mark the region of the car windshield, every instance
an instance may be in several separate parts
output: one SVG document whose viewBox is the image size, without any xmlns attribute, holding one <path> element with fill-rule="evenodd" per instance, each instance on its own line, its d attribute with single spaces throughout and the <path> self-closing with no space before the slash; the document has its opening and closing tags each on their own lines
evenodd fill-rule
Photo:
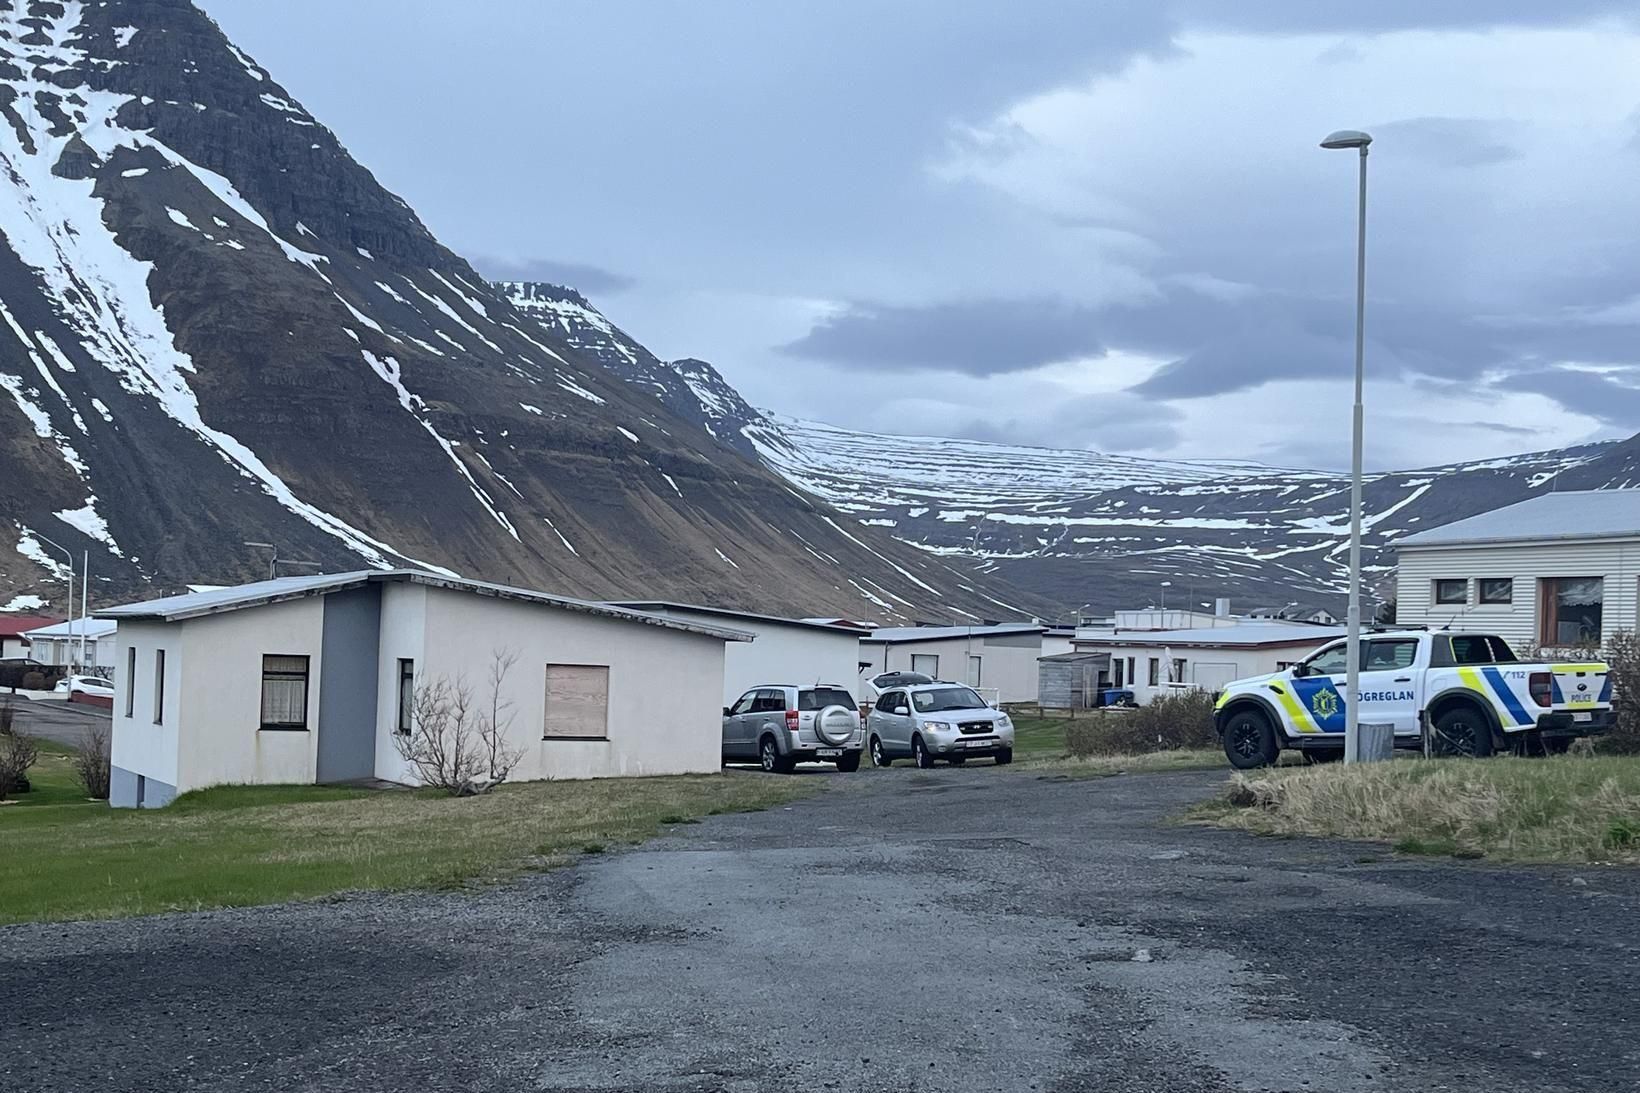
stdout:
<svg viewBox="0 0 1640 1093">
<path fill-rule="evenodd" d="M 834 705 L 852 709 L 855 705 L 854 700 L 848 692 L 838 688 L 817 688 L 800 690 L 798 697 L 798 709 L 802 711 L 816 711 Z"/>
<path fill-rule="evenodd" d="M 981 709 L 987 707 L 985 702 L 972 688 L 953 686 L 930 690 L 913 692 L 912 699 L 917 711 L 923 713 L 970 709 Z"/>
</svg>

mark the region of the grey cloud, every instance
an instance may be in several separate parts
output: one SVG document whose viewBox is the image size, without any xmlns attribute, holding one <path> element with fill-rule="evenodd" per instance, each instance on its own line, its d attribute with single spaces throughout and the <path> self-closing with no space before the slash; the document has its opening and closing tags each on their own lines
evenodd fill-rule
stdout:
<svg viewBox="0 0 1640 1093">
<path fill-rule="evenodd" d="M 955 434 L 968 439 L 1010 444 L 1044 445 L 1068 448 L 1093 448 L 1104 451 L 1166 450 L 1183 440 L 1178 425 L 1184 414 L 1165 403 L 1120 392 L 1066 399 L 1027 419 L 976 419 L 954 430 Z"/>
<path fill-rule="evenodd" d="M 1519 158 L 1520 152 L 1503 138 L 1508 123 L 1492 120 L 1439 117 L 1420 117 L 1377 124 L 1371 127 L 1377 148 L 1393 148 L 1395 155 L 1415 157 L 1434 166 L 1451 167 L 1469 167 L 1484 166 Z"/>
<path fill-rule="evenodd" d="M 954 371 L 979 376 L 1026 370 L 1055 361 L 1104 354 L 1105 348 L 1095 331 L 1097 324 L 1092 311 L 1052 300 L 986 300 L 917 307 L 857 304 L 820 322 L 804 336 L 780 348 L 790 355 L 851 368 L 896 371 Z"/>
<path fill-rule="evenodd" d="M 1632 428 L 1640 421 L 1640 387 L 1630 385 L 1640 374 L 1640 369 L 1631 369 L 1619 374 L 1601 374 L 1564 369 L 1548 368 L 1511 375 L 1499 385 L 1505 389 L 1534 392 L 1545 396 L 1571 410 L 1589 415 L 1606 424 Z M 1620 382 L 1619 376 L 1632 382 Z"/>
<path fill-rule="evenodd" d="M 631 288 L 636 283 L 634 279 L 593 265 L 549 259 L 529 259 L 519 260 L 480 255 L 470 257 L 471 265 L 491 281 L 541 281 L 573 288 L 587 295 L 611 294 Z"/>
<path fill-rule="evenodd" d="M 1182 20 L 1194 24 L 1266 33 L 1381 32 L 1421 28 L 1443 29 L 1577 25 L 1607 18 L 1633 20 L 1633 4 L 1622 0 L 1489 0 L 1485 4 L 1467 0 L 1374 0 L 1370 3 L 1317 3 L 1312 0 L 1239 0 L 1235 3 L 1223 3 L 1219 0 L 1175 0 L 1170 9 Z"/>
</svg>

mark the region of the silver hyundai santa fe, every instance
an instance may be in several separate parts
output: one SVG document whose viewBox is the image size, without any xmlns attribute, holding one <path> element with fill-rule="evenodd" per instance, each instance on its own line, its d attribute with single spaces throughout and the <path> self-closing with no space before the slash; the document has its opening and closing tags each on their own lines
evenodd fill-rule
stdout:
<svg viewBox="0 0 1640 1093">
<path fill-rule="evenodd" d="M 911 757 L 920 768 L 932 767 L 937 759 L 959 765 L 974 756 L 991 756 L 999 766 L 1012 762 L 1015 731 L 1009 715 L 988 705 L 973 688 L 953 683 L 930 683 L 890 689 L 880 695 L 867 720 L 867 731 L 873 764 L 884 768 L 896 758 Z"/>
</svg>

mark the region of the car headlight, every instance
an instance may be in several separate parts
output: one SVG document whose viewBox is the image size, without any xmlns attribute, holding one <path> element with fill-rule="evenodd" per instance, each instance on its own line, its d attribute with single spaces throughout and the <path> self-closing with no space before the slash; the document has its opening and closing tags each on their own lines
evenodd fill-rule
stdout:
<svg viewBox="0 0 1640 1093">
<path fill-rule="evenodd" d="M 936 731 L 949 731 L 952 727 L 950 723 L 941 721 L 926 721 L 922 723 L 925 729 Z"/>
<path fill-rule="evenodd" d="M 1012 728 L 1012 723 L 1010 718 L 1007 714 L 1002 714 L 997 718 L 995 723 L 998 728 Z"/>
</svg>

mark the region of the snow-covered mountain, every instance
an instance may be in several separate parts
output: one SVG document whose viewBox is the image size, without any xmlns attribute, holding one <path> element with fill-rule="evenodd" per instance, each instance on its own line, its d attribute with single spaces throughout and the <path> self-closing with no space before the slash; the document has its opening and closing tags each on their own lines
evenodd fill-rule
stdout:
<svg viewBox="0 0 1640 1093">
<path fill-rule="evenodd" d="M 1014 583 L 1066 604 L 1089 604 L 1096 610 L 1229 595 L 1244 607 L 1337 602 L 1347 588 L 1348 476 L 1232 463 L 1144 460 L 1085 451 L 1023 447 L 938 438 L 884 436 L 764 413 L 765 426 L 780 429 L 784 446 L 758 446 L 767 461 L 793 482 L 925 552 L 944 557 L 973 556 Z M 1387 549 L 1399 536 L 1505 505 L 1545 490 L 1618 487 L 1640 482 L 1639 439 L 1619 445 L 1599 445 L 1370 476 L 1364 488 L 1366 565 L 1369 581 L 1379 585 L 1394 563 Z"/>
<path fill-rule="evenodd" d="M 281 556 L 341 568 L 414 564 L 587 596 L 663 596 L 810 614 L 966 617 L 1039 609 L 1030 598 L 845 519 L 751 458 L 737 396 L 697 362 L 656 362 L 573 294 L 502 293 L 436 240 L 408 206 L 353 160 L 335 136 L 187 0 L 0 0 L 0 468 L 0 602 L 60 597 L 63 563 L 48 539 L 91 556 L 95 599 L 257 576 L 268 561 L 245 541 L 277 543 Z"/>
</svg>

